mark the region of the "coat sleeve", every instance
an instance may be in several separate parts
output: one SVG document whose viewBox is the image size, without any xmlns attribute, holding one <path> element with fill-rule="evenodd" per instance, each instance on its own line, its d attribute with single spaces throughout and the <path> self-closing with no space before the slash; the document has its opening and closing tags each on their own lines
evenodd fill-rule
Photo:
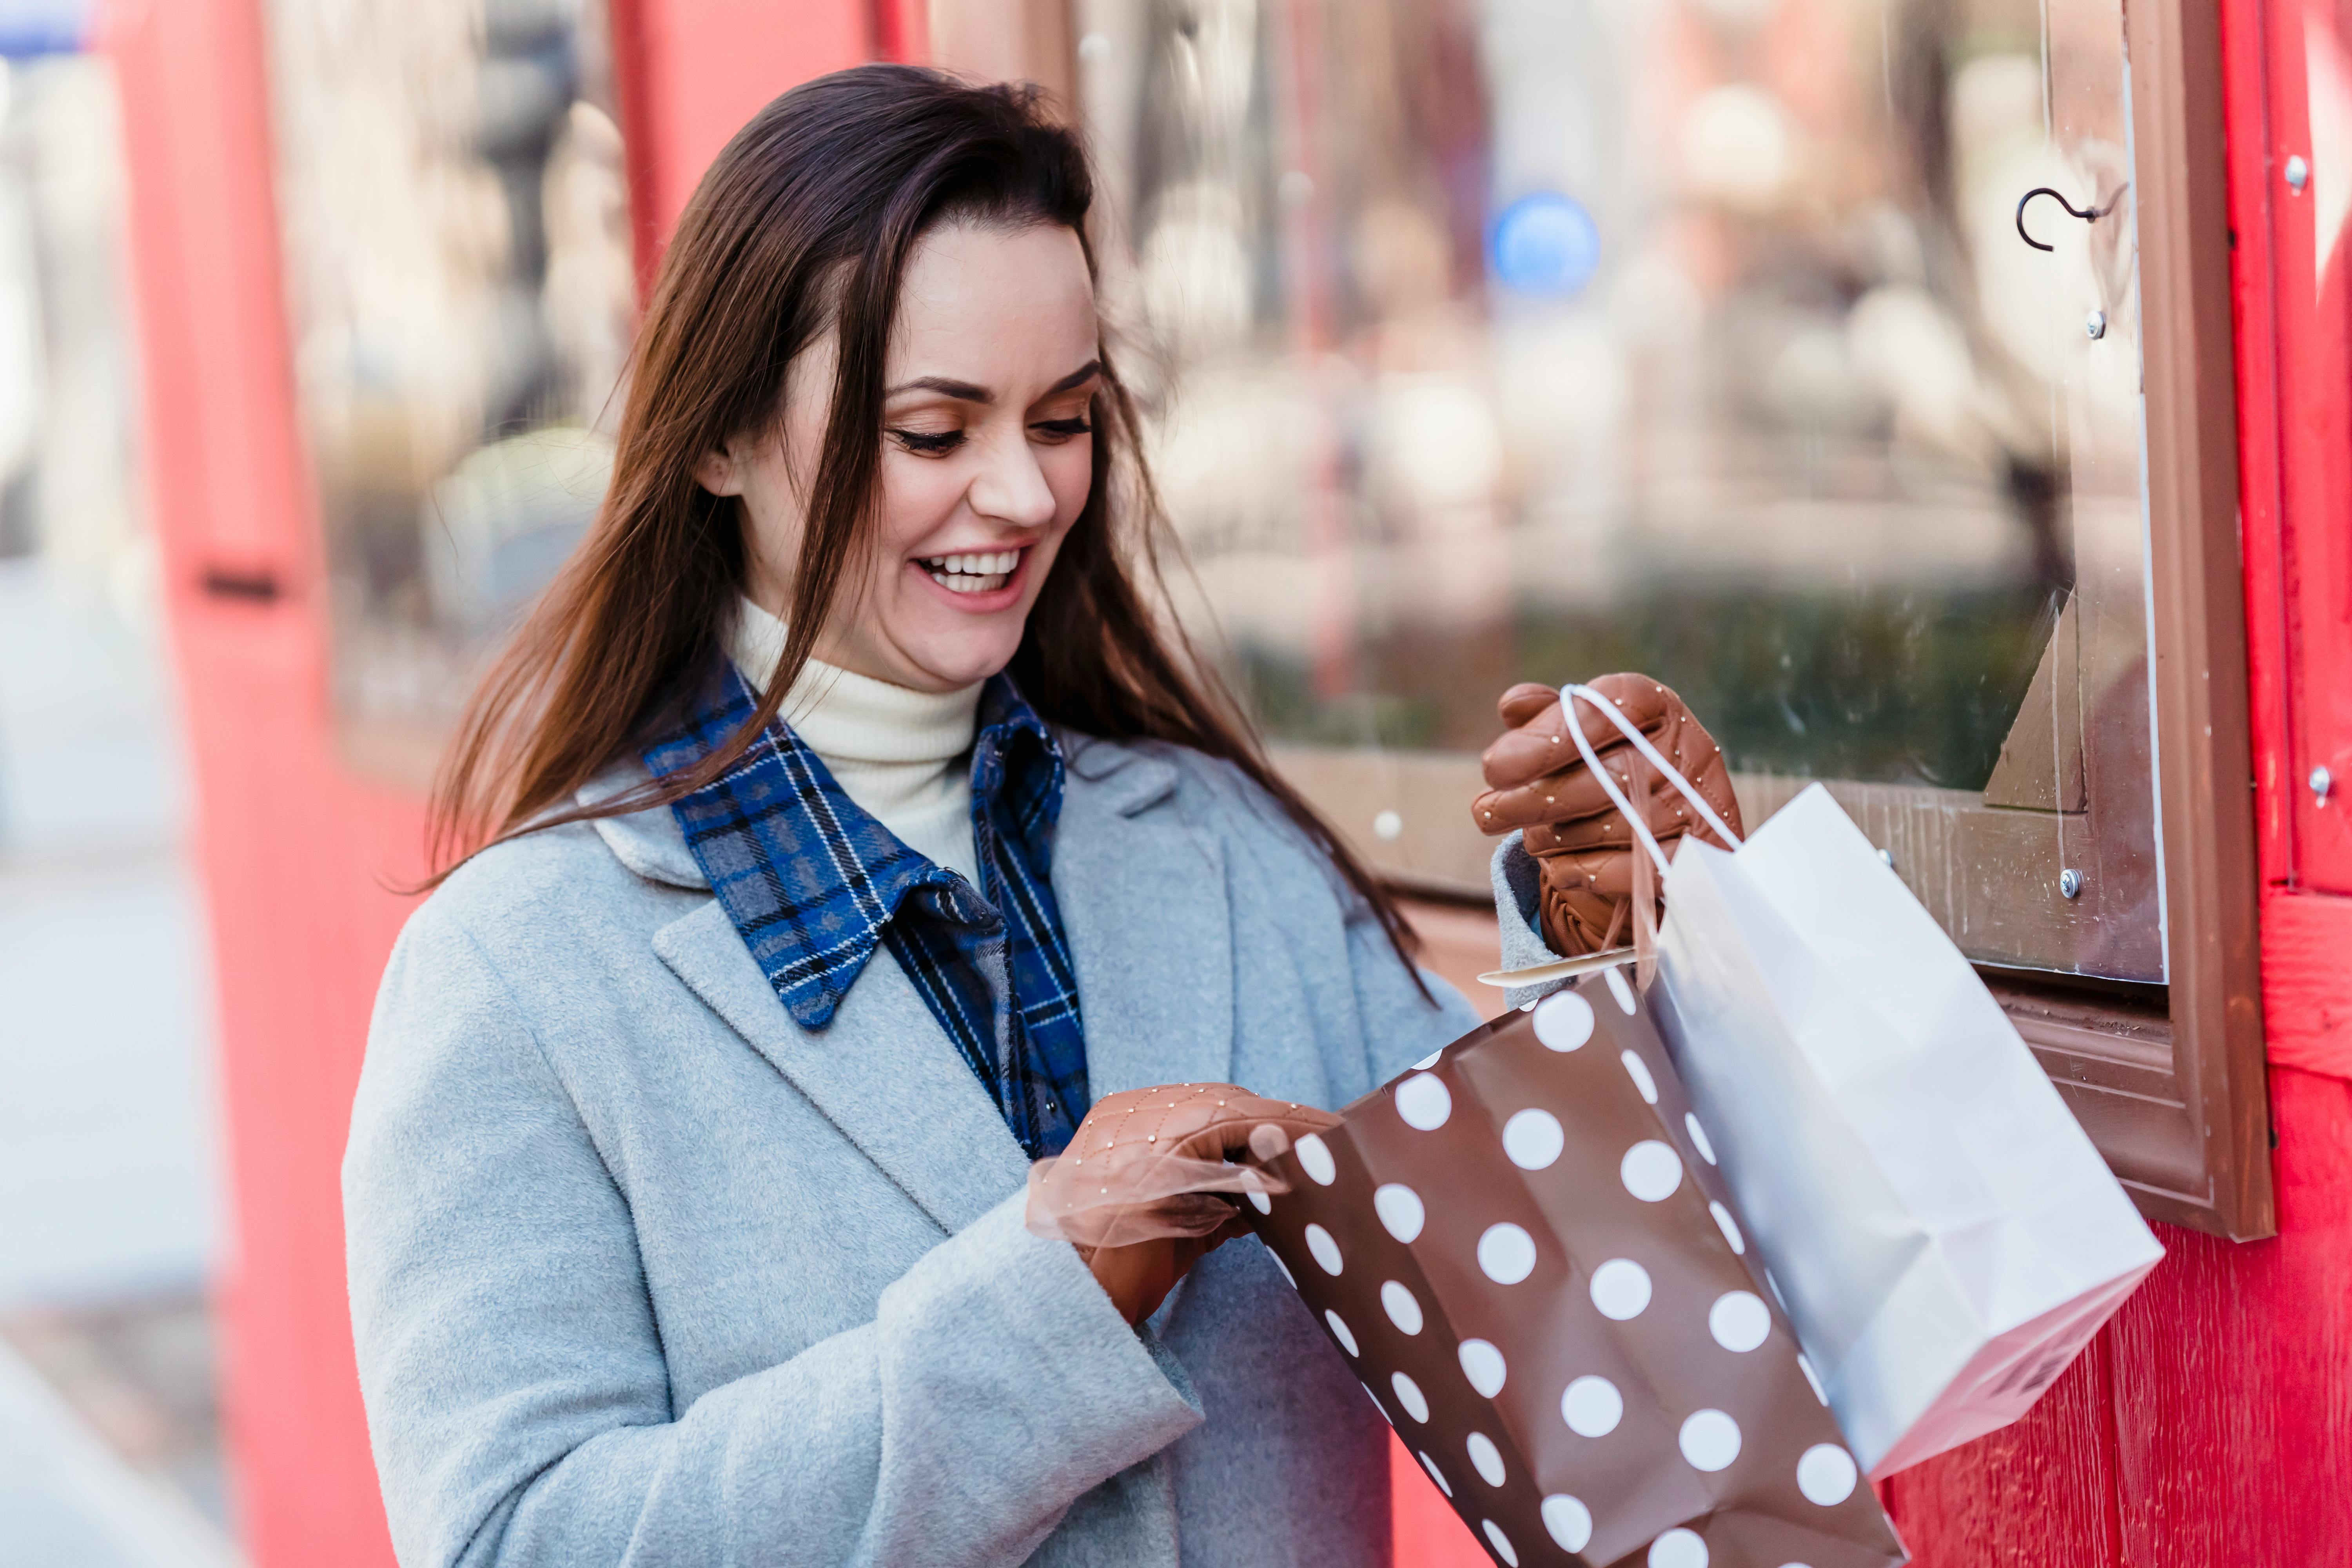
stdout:
<svg viewBox="0 0 2352 1568">
<path fill-rule="evenodd" d="M 1490 875 L 1499 926 L 1501 968 L 1516 970 L 1559 961 L 1562 956 L 1551 951 L 1539 928 L 1539 869 L 1538 862 L 1524 847 L 1524 835 L 1515 830 L 1498 844 L 1490 862 Z M 1567 980 L 1555 980 L 1506 990 L 1506 1005 L 1517 1008 L 1569 984 Z"/>
<path fill-rule="evenodd" d="M 379 997 L 343 1171 L 350 1291 L 362 1387 L 394 1544 L 404 1568 L 594 1568 L 598 1564 L 1017 1563 L 1080 1496 L 1199 1425 L 1202 1414 L 1173 1357 L 1128 1326 L 1069 1247 L 1026 1233 L 1018 1193 L 926 1255 L 879 1295 L 874 1318 L 675 1408 L 626 1199 L 497 970 L 460 921 L 426 906 L 402 937 Z"/>
</svg>

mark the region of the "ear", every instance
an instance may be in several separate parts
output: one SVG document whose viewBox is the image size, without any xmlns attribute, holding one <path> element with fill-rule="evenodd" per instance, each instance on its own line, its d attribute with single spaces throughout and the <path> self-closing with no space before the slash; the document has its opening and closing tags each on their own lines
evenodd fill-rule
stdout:
<svg viewBox="0 0 2352 1568">
<path fill-rule="evenodd" d="M 745 489 L 741 468 L 730 446 L 723 446 L 704 453 L 695 466 L 694 476 L 698 484 L 709 493 L 719 496 L 740 496 Z"/>
</svg>

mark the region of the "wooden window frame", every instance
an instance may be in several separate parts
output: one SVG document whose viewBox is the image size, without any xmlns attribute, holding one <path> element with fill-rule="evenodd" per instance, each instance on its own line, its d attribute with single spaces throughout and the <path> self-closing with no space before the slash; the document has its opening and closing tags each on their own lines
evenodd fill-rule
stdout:
<svg viewBox="0 0 2352 1568">
<path fill-rule="evenodd" d="M 2157 783 L 2165 875 L 2168 984 L 2142 999 L 1995 983 L 2012 1019 L 2147 1215 L 2238 1240 L 2275 1234 L 2261 996 L 2257 865 L 2239 490 L 2228 169 L 2219 8 L 2189 0 L 2126 6 L 2138 209 Z"/>
</svg>

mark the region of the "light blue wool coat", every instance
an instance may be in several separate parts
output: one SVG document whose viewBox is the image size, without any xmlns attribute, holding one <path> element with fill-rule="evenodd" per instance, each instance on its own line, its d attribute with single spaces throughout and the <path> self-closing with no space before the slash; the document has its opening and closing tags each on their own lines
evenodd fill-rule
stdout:
<svg viewBox="0 0 2352 1568">
<path fill-rule="evenodd" d="M 1207 1258 L 1142 1331 L 1129 1328 L 1069 1247 L 1023 1229 L 1025 1161 L 993 1105 L 884 949 L 823 1034 L 797 1027 L 754 964 L 664 810 L 537 833 L 475 858 L 415 912 L 394 951 L 375 1012 L 344 1170 L 351 1296 L 362 1388 L 393 1536 L 403 1564 L 595 1565 L 1360 1564 L 1390 1559 L 1385 1426 L 1262 1246 L 1236 1241 Z M 1264 796 L 1231 769 L 1181 750 L 1065 738 L 1071 766 L 1051 870 L 1078 973 L 1093 1094 L 1171 1081 L 1235 1080 L 1265 1094 L 1336 1109 L 1476 1024 L 1458 995 L 1424 1002 L 1368 912 Z"/>
</svg>

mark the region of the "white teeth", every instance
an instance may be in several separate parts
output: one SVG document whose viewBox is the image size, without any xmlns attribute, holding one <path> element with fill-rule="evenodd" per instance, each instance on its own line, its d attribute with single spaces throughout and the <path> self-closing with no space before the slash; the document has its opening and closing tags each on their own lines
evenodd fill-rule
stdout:
<svg viewBox="0 0 2352 1568">
<path fill-rule="evenodd" d="M 1017 568 L 1020 557 L 1019 550 L 989 552 L 962 553 L 924 559 L 921 563 L 946 586 L 963 592 L 983 592 L 1003 585 L 1003 580 Z M 996 579 L 981 587 L 977 580 Z"/>
</svg>

